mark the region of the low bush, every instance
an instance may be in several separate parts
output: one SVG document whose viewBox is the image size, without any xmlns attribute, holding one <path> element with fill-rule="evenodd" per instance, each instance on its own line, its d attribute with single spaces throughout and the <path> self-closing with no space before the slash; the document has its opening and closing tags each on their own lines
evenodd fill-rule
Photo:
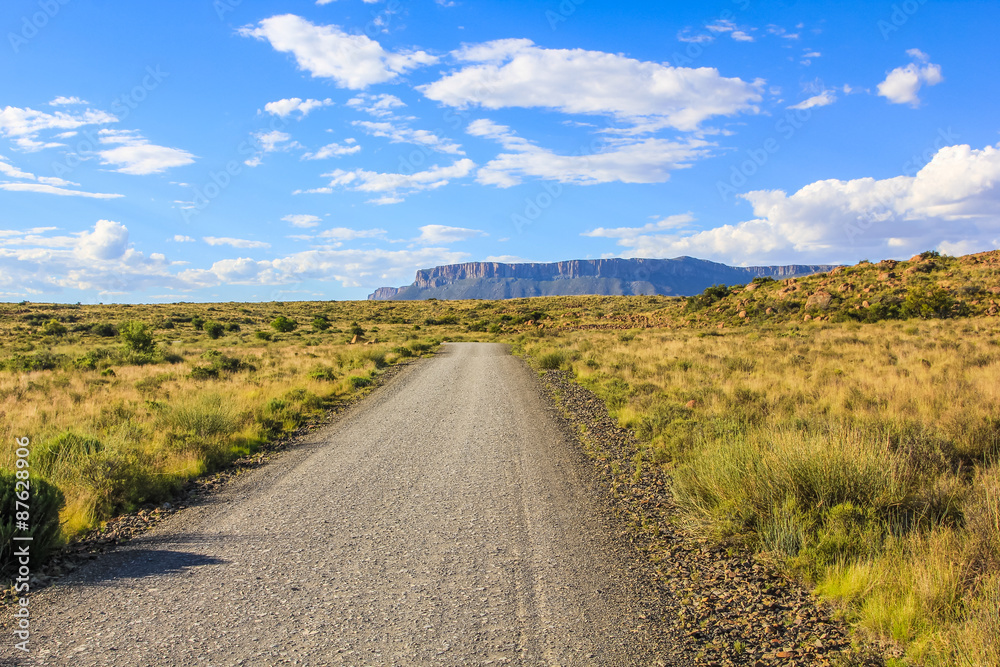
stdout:
<svg viewBox="0 0 1000 667">
<path fill-rule="evenodd" d="M 453 315 L 447 315 L 440 318 L 426 318 L 424 322 L 426 326 L 455 325 L 459 324 L 459 320 L 457 316 Z"/>
<path fill-rule="evenodd" d="M 349 385 L 352 389 L 357 389 L 369 386 L 371 385 L 373 381 L 370 377 L 358 376 L 351 376 L 347 378 Z"/>
<path fill-rule="evenodd" d="M 224 325 L 218 322 L 211 321 L 204 323 L 203 329 L 210 339 L 217 339 L 223 336 L 225 332 L 225 328 Z"/>
<path fill-rule="evenodd" d="M 66 335 L 68 331 L 67 327 L 55 319 L 50 319 L 41 327 L 41 333 L 46 336 L 60 337 Z"/>
<path fill-rule="evenodd" d="M 538 357 L 538 364 L 541 369 L 550 370 L 556 370 L 562 367 L 566 362 L 566 355 L 560 351 L 549 352 Z"/>
<path fill-rule="evenodd" d="M 15 471 L 0 470 L 0 576 L 6 579 L 14 576 L 19 565 L 14 555 L 16 545 L 22 545 L 26 542 L 16 542 L 12 539 L 16 536 L 31 537 L 30 548 L 32 569 L 37 569 L 62 542 L 60 528 L 59 513 L 65 502 L 64 495 L 58 488 L 36 474 L 30 476 L 30 487 L 22 480 L 18 480 Z M 25 531 L 18 529 L 18 516 L 23 510 L 17 505 L 18 501 L 30 505 L 29 530 Z"/>
<path fill-rule="evenodd" d="M 127 351 L 142 354 L 151 354 L 155 348 L 155 344 L 147 324 L 136 321 L 127 321 L 120 326 L 119 331 L 119 337 Z"/>
<path fill-rule="evenodd" d="M 308 372 L 307 377 L 311 379 L 325 381 L 333 381 L 337 379 L 335 372 L 332 368 L 325 366 L 316 366 Z"/>
<path fill-rule="evenodd" d="M 18 372 L 25 372 L 47 370 L 53 370 L 57 368 L 64 362 L 64 356 L 46 352 L 39 352 L 32 355 L 15 354 L 3 362 L 3 367 L 8 370 Z"/>
<path fill-rule="evenodd" d="M 288 333 L 294 331 L 297 327 L 297 323 L 283 315 L 277 317 L 271 322 L 271 326 L 279 333 Z"/>
<path fill-rule="evenodd" d="M 217 351 L 211 350 L 201 356 L 211 363 L 207 366 L 197 366 L 192 369 L 189 376 L 193 379 L 202 380 L 219 378 L 223 374 L 228 373 L 247 372 L 257 370 L 255 365 L 240 358 L 228 356 Z"/>
<path fill-rule="evenodd" d="M 31 465 L 44 476 L 58 479 L 67 470 L 71 470 L 81 465 L 85 458 L 95 455 L 104 449 L 103 443 L 96 438 L 79 434 L 73 431 L 64 431 L 55 437 L 45 441 L 34 447 L 31 453 Z"/>
<path fill-rule="evenodd" d="M 116 337 L 118 334 L 118 330 L 113 324 L 107 323 L 99 323 L 91 326 L 90 331 L 95 335 L 102 337 Z"/>
</svg>

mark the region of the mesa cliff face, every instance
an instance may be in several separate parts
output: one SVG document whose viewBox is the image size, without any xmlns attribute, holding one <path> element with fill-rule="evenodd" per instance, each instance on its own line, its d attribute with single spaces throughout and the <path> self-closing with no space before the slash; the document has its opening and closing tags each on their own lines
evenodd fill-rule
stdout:
<svg viewBox="0 0 1000 667">
<path fill-rule="evenodd" d="M 827 271 L 834 265 L 806 265 L 737 267 L 686 257 L 671 259 L 620 259 L 574 260 L 551 263 L 510 264 L 490 262 L 479 262 L 442 266 L 418 271 L 413 284 L 400 288 L 381 288 L 369 296 L 369 300 L 467 299 L 496 299 L 544 296 L 594 294 L 603 295 L 660 295 L 685 296 L 699 293 L 712 284 L 735 284 L 746 283 L 757 277 L 783 278 Z"/>
<path fill-rule="evenodd" d="M 392 287 L 380 287 L 375 292 L 368 296 L 368 300 L 390 300 L 394 298 L 399 291 L 400 288 Z"/>
</svg>

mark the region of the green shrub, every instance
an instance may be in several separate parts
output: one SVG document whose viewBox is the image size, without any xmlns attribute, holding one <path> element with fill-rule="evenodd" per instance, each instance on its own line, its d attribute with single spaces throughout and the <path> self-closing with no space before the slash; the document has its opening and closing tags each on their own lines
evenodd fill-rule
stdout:
<svg viewBox="0 0 1000 667">
<path fill-rule="evenodd" d="M 126 321 L 120 328 L 119 333 L 119 337 L 127 350 L 142 354 L 149 354 L 153 352 L 155 348 L 154 342 L 148 326 L 144 323 L 136 321 Z"/>
<path fill-rule="evenodd" d="M 948 291 L 939 287 L 917 287 L 909 290 L 901 307 L 902 313 L 905 317 L 919 317 L 924 319 L 935 318 L 948 318 L 952 313 L 952 308 L 956 303 Z"/>
<path fill-rule="evenodd" d="M 560 351 L 555 351 L 541 355 L 538 359 L 538 364 L 541 369 L 554 370 L 561 368 L 564 363 L 566 363 L 566 356 L 564 352 Z"/>
<path fill-rule="evenodd" d="M 211 367 L 193 367 L 188 376 L 196 380 L 202 380 L 215 379 L 219 377 L 219 373 L 218 369 Z"/>
<path fill-rule="evenodd" d="M 440 318 L 427 318 L 424 323 L 426 326 L 445 325 L 456 325 L 460 323 L 456 315 L 447 315 Z"/>
<path fill-rule="evenodd" d="M 315 366 L 307 375 L 310 379 L 328 381 L 332 381 L 336 379 L 335 371 L 332 368 L 324 366 Z"/>
<path fill-rule="evenodd" d="M 176 433 L 203 438 L 231 435 L 239 429 L 239 421 L 226 400 L 216 394 L 202 395 L 198 400 L 190 404 L 178 406 L 160 416 L 159 427 L 169 429 Z"/>
<path fill-rule="evenodd" d="M 101 441 L 92 437 L 80 435 L 72 431 L 65 431 L 57 436 L 34 447 L 31 456 L 32 465 L 45 476 L 57 477 L 61 469 L 72 469 L 78 467 L 84 459 L 101 451 L 104 447 Z"/>
<path fill-rule="evenodd" d="M 513 320 L 514 324 L 523 324 L 530 321 L 537 323 L 547 317 L 546 313 L 542 311 L 536 310 L 525 314 Z"/>
<path fill-rule="evenodd" d="M 59 512 L 64 503 L 64 496 L 58 488 L 36 475 L 32 475 L 26 494 L 24 488 L 17 488 L 16 472 L 3 470 L 0 474 L 0 572 L 5 578 L 14 576 L 19 565 L 14 557 L 15 545 L 30 544 L 31 564 L 35 570 L 60 544 L 60 533 Z M 29 529 L 26 533 L 17 529 L 17 512 L 22 510 L 17 505 L 18 500 L 30 506 Z M 31 542 L 13 542 L 14 535 L 33 537 Z"/>
<path fill-rule="evenodd" d="M 368 386 L 372 384 L 372 380 L 370 377 L 356 376 L 351 376 L 347 379 L 352 389 L 356 389 Z"/>
<path fill-rule="evenodd" d="M 200 317 L 194 317 L 191 321 L 192 325 L 195 330 L 202 330 L 206 321 Z"/>
<path fill-rule="evenodd" d="M 289 333 L 297 328 L 297 323 L 283 315 L 281 315 L 271 322 L 271 326 L 278 332 L 283 333 Z"/>
<path fill-rule="evenodd" d="M 289 391 L 285 395 L 285 400 L 297 402 L 299 407 L 303 410 L 317 411 L 323 409 L 325 406 L 324 400 L 315 394 L 301 387 Z"/>
<path fill-rule="evenodd" d="M 320 332 L 328 330 L 331 326 L 330 322 L 325 316 L 319 316 L 314 318 L 312 322 L 312 326 L 315 331 Z"/>
<path fill-rule="evenodd" d="M 65 335 L 68 331 L 66 327 L 56 319 L 49 319 L 42 327 L 41 332 L 43 335 L 60 337 Z"/>
<path fill-rule="evenodd" d="M 361 354 L 360 358 L 364 360 L 368 360 L 374 363 L 377 368 L 383 368 L 388 365 L 386 361 L 386 351 L 370 349 L 365 351 Z"/>
<path fill-rule="evenodd" d="M 225 325 L 225 330 L 229 332 L 240 332 L 241 328 L 239 324 L 235 322 L 230 322 Z"/>
<path fill-rule="evenodd" d="M 2 365 L 9 370 L 14 371 L 26 372 L 44 370 L 52 370 L 58 367 L 62 363 L 63 357 L 49 352 L 39 352 L 33 355 L 29 356 L 17 354 L 7 359 Z"/>
<path fill-rule="evenodd" d="M 79 468 L 78 473 L 79 478 L 90 492 L 90 498 L 94 518 L 98 520 L 106 519 L 122 511 L 128 511 L 151 496 L 159 493 L 160 483 L 151 477 L 148 457 L 133 449 L 113 450 L 106 449 L 93 456 L 87 457 Z"/>
<path fill-rule="evenodd" d="M 273 338 L 273 333 L 268 331 L 256 331 L 255 334 L 256 338 L 266 341 L 271 341 Z"/>
<path fill-rule="evenodd" d="M 218 322 L 210 321 L 203 324 L 203 329 L 208 336 L 212 339 L 217 339 L 224 335 L 225 329 L 224 325 Z"/>
<path fill-rule="evenodd" d="M 731 292 L 730 287 L 724 284 L 718 284 L 706 288 L 701 295 L 690 297 L 686 301 L 685 312 L 693 312 L 707 307 L 727 297 Z"/>
<path fill-rule="evenodd" d="M 116 337 L 118 334 L 118 330 L 113 324 L 107 323 L 99 323 L 91 326 L 90 331 L 95 335 L 102 337 Z"/>
<path fill-rule="evenodd" d="M 197 367 L 193 368 L 190 374 L 190 378 L 202 380 L 218 378 L 223 373 L 234 373 L 244 371 L 252 371 L 257 369 L 254 365 L 239 358 L 227 356 L 215 350 L 211 350 L 202 355 L 203 358 L 212 362 L 208 367 Z"/>
<path fill-rule="evenodd" d="M 158 391 L 163 383 L 174 379 L 174 375 L 170 373 L 159 373 L 159 374 L 145 378 L 136 382 L 134 387 L 142 393 L 149 393 Z"/>
</svg>

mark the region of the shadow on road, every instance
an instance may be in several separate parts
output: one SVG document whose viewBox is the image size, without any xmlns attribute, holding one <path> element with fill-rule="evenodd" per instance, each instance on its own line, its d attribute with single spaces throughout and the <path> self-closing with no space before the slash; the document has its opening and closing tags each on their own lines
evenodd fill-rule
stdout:
<svg viewBox="0 0 1000 667">
<path fill-rule="evenodd" d="M 102 560 L 100 567 L 87 568 L 85 576 L 87 585 L 104 585 L 124 579 L 138 579 L 158 575 L 180 573 L 192 568 L 208 565 L 225 564 L 224 560 L 196 553 L 161 549 L 136 549 L 109 553 Z"/>
</svg>

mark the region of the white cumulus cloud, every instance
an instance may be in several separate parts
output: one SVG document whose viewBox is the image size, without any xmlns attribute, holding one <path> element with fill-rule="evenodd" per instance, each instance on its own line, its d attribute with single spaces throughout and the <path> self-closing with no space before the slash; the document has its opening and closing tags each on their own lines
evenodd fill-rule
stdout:
<svg viewBox="0 0 1000 667">
<path fill-rule="evenodd" d="M 136 131 L 120 131 L 103 129 L 99 133 L 102 144 L 119 145 L 114 148 L 105 149 L 98 152 L 103 164 L 119 167 L 114 170 L 124 174 L 143 175 L 162 173 L 168 169 L 191 164 L 195 161 L 195 156 L 184 150 L 152 144 Z"/>
<path fill-rule="evenodd" d="M 691 255 L 736 264 L 782 262 L 827 262 L 856 261 L 863 257 L 903 256 L 936 247 L 944 251 L 994 248 L 1000 232 L 1000 145 L 974 149 L 967 145 L 943 146 L 916 174 L 884 179 L 863 178 L 846 181 L 831 179 L 810 183 L 791 195 L 779 190 L 748 191 L 741 197 L 751 204 L 754 218 L 702 231 L 669 232 L 647 227 L 591 230 L 587 235 L 618 239 L 619 245 L 628 249 L 625 255 L 653 257 Z"/>
<path fill-rule="evenodd" d="M 404 250 L 366 249 L 314 249 L 271 260 L 259 261 L 247 258 L 228 259 L 217 262 L 208 269 L 191 269 L 181 272 L 178 277 L 192 287 L 204 287 L 226 284 L 270 285 L 295 283 L 306 280 L 337 281 L 346 287 L 378 287 L 390 284 L 402 284 L 412 281 L 416 270 L 432 266 L 459 263 L 468 259 L 468 253 L 452 251 L 446 248 L 424 247 Z"/>
<path fill-rule="evenodd" d="M 469 65 L 432 83 L 417 88 L 428 98 L 455 107 L 479 106 L 489 109 L 512 107 L 553 109 L 570 114 L 608 115 L 627 122 L 659 125 L 691 132 L 710 117 L 757 112 L 756 103 L 761 100 L 762 81 L 747 82 L 737 78 L 725 78 L 714 67 L 686 68 L 636 60 L 620 55 L 581 49 L 543 49 L 526 39 L 505 39 L 465 47 L 452 54 L 455 59 Z"/>
<path fill-rule="evenodd" d="M 262 248 L 269 248 L 270 244 L 264 242 L 247 240 L 243 239 L 226 237 L 209 237 L 202 238 L 204 242 L 212 246 L 228 246 L 245 249 Z"/>
<path fill-rule="evenodd" d="M 99 199 L 111 199 L 124 197 L 124 195 L 108 193 L 94 193 L 68 189 L 47 184 L 39 183 L 0 183 L 0 190 L 20 192 L 30 192 L 63 196 L 74 196 Z"/>
<path fill-rule="evenodd" d="M 480 230 L 433 224 L 420 227 L 420 236 L 414 239 L 415 242 L 424 245 L 442 245 L 484 236 L 488 235 Z"/>
<path fill-rule="evenodd" d="M 359 230 L 343 227 L 337 227 L 324 230 L 318 234 L 318 237 L 334 241 L 346 241 L 362 239 L 384 238 L 388 232 L 385 229 L 377 228 L 365 230 Z"/>
<path fill-rule="evenodd" d="M 291 224 L 292 226 L 300 228 L 309 228 L 318 226 L 322 220 L 318 216 L 305 214 L 291 214 L 283 217 L 282 220 Z"/>
<path fill-rule="evenodd" d="M 8 106 L 0 110 L 0 136 L 11 138 L 18 147 L 26 151 L 35 151 L 44 148 L 62 146 L 59 142 L 37 141 L 38 135 L 43 132 L 57 130 L 64 132 L 89 125 L 100 125 L 118 122 L 118 117 L 103 111 L 87 110 L 75 113 L 60 111 L 48 113 L 27 108 Z"/>
<path fill-rule="evenodd" d="M 932 86 L 944 81 L 940 65 L 930 63 L 928 55 L 916 49 L 911 49 L 906 52 L 916 61 L 906 66 L 893 69 L 877 87 L 879 95 L 884 97 L 894 104 L 908 104 L 915 107 L 920 103 L 919 92 L 923 85 Z"/>
<path fill-rule="evenodd" d="M 399 203 L 405 195 L 421 191 L 436 189 L 448 184 L 452 180 L 467 177 L 476 167 L 472 160 L 464 158 L 448 166 L 441 167 L 436 165 L 424 171 L 407 174 L 397 173 L 382 173 L 358 169 L 350 171 L 338 170 L 322 176 L 331 179 L 329 187 L 297 192 L 330 194 L 335 186 L 357 191 L 382 195 L 381 199 L 371 200 L 371 203 Z"/>
<path fill-rule="evenodd" d="M 356 143 L 356 140 L 350 138 L 345 140 L 345 144 L 339 144 L 335 142 L 326 145 L 313 152 L 308 152 L 303 155 L 303 159 L 313 160 L 317 160 L 354 154 L 361 151 L 361 146 Z"/>
<path fill-rule="evenodd" d="M 396 96 L 389 94 L 374 94 L 362 93 L 348 100 L 346 105 L 365 112 L 375 117 L 382 118 L 392 117 L 394 114 L 393 109 L 404 107 L 407 105 Z"/>
<path fill-rule="evenodd" d="M 323 100 L 309 99 L 304 100 L 296 97 L 269 102 L 265 106 L 265 111 L 273 115 L 284 118 L 295 112 L 300 113 L 300 118 L 304 117 L 314 109 L 331 106 L 335 103 L 329 98 Z"/>
<path fill-rule="evenodd" d="M 385 121 L 352 121 L 353 125 L 364 130 L 373 136 L 389 139 L 391 143 L 408 143 L 422 146 L 438 152 L 450 154 L 461 155 L 465 154 L 460 145 L 438 136 L 432 132 L 424 130 L 415 130 L 410 128 L 404 123 Z"/>
<path fill-rule="evenodd" d="M 540 147 L 514 134 L 509 127 L 481 119 L 470 124 L 468 130 L 470 134 L 499 141 L 505 151 L 478 170 L 477 179 L 479 183 L 507 187 L 520 184 L 525 176 L 571 184 L 588 185 L 613 182 L 638 183 L 656 183 L 668 181 L 671 171 L 688 167 L 693 160 L 706 154 L 709 144 L 703 140 L 695 139 L 678 142 L 655 138 L 641 140 L 621 139 L 608 140 L 595 151 L 588 154 L 561 155 Z"/>
<path fill-rule="evenodd" d="M 148 256 L 130 247 L 128 229 L 120 222 L 100 219 L 91 229 L 66 235 L 46 236 L 53 228 L 38 228 L 17 232 L 0 246 L 0 289 L 22 294 L 56 294 L 68 289 L 92 291 L 102 295 L 118 295 L 149 288 L 179 287 L 181 283 L 170 271 L 171 265 L 162 254 L 153 253 Z M 6 237 L 8 233 L 0 231 L 0 236 Z"/>
<path fill-rule="evenodd" d="M 787 108 L 793 109 L 804 110 L 812 108 L 826 106 L 832 104 L 838 99 L 835 90 L 825 90 L 819 94 L 811 97 L 803 101 Z"/>
<path fill-rule="evenodd" d="M 68 96 L 58 96 L 48 103 L 49 106 L 59 106 L 82 105 L 88 104 L 88 102 L 78 97 L 74 96 L 66 97 Z"/>
<path fill-rule="evenodd" d="M 264 19 L 255 26 L 246 26 L 239 31 L 242 35 L 268 41 L 276 51 L 293 54 L 300 68 L 315 77 L 332 79 L 339 87 L 360 90 L 374 84 L 388 82 L 413 69 L 435 63 L 439 59 L 423 51 L 395 52 L 386 51 L 378 42 L 364 35 L 347 33 L 335 25 L 316 25 L 304 18 L 289 13 Z"/>
</svg>

